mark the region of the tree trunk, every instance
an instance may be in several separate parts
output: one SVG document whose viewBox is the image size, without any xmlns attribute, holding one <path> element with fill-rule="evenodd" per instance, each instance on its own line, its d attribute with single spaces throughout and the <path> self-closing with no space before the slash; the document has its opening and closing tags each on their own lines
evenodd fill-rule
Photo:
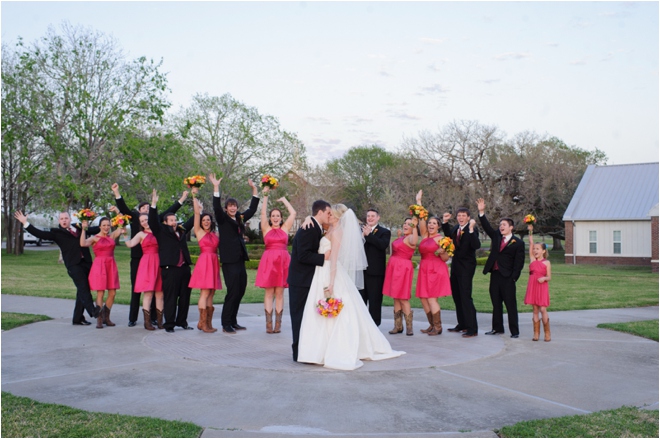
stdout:
<svg viewBox="0 0 660 439">
<path fill-rule="evenodd" d="M 559 237 L 555 236 L 553 236 L 553 246 L 552 251 L 564 251 L 561 240 Z"/>
</svg>

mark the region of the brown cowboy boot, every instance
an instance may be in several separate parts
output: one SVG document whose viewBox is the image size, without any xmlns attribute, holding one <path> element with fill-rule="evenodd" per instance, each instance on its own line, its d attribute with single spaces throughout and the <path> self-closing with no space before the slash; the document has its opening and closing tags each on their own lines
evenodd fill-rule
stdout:
<svg viewBox="0 0 660 439">
<path fill-rule="evenodd" d="M 432 336 L 438 335 L 442 333 L 442 328 L 440 316 L 440 311 L 432 315 L 433 329 L 427 333 L 427 335 Z"/>
<path fill-rule="evenodd" d="M 97 319 L 97 323 L 96 327 L 97 329 L 101 329 L 103 328 L 104 318 L 104 311 L 105 310 L 101 309 L 98 314 Z"/>
<path fill-rule="evenodd" d="M 537 341 L 539 340 L 540 332 L 540 324 L 541 324 L 540 320 L 533 320 L 533 332 L 534 334 L 532 339 L 533 341 Z"/>
<path fill-rule="evenodd" d="M 403 325 L 402 321 L 403 311 L 399 310 L 401 311 L 394 311 L 394 328 L 388 332 L 390 333 L 388 334 L 398 334 L 403 332 Z"/>
<path fill-rule="evenodd" d="M 413 312 L 412 309 L 408 315 L 405 315 L 404 313 L 406 325 L 406 335 L 408 336 L 412 336 L 414 335 L 413 326 Z"/>
<path fill-rule="evenodd" d="M 164 329 L 163 322 L 163 311 L 158 309 L 156 309 L 157 323 L 157 328 L 160 329 Z"/>
<path fill-rule="evenodd" d="M 199 320 L 197 325 L 197 329 L 203 331 L 206 326 L 207 313 L 207 309 L 205 308 L 198 308 L 199 314 Z"/>
<path fill-rule="evenodd" d="M 218 331 L 217 330 L 217 329 L 212 327 L 212 321 L 215 307 L 212 305 L 211 306 L 206 308 L 207 310 L 206 326 L 208 330 L 213 333 Z"/>
<path fill-rule="evenodd" d="M 152 325 L 150 315 L 150 311 L 146 309 L 143 308 L 144 325 L 145 329 L 151 331 L 155 330 L 154 326 Z"/>
<path fill-rule="evenodd" d="M 275 311 L 276 316 L 275 327 L 273 332 L 276 333 L 280 333 L 281 331 L 281 326 L 282 320 L 283 310 L 279 312 Z"/>
<path fill-rule="evenodd" d="M 272 334 L 273 332 L 272 312 L 273 311 L 269 312 L 265 310 L 264 309 L 266 321 L 266 331 L 268 334 Z"/>
<path fill-rule="evenodd" d="M 544 331 L 544 341 L 546 342 L 550 342 L 551 340 L 550 326 L 549 322 L 549 318 L 547 318 L 547 319 L 543 321 Z"/>
<path fill-rule="evenodd" d="M 108 326 L 115 326 L 115 324 L 110 320 L 110 316 L 111 308 L 108 308 L 104 303 L 102 312 L 104 316 L 103 319 L 103 323 L 105 323 L 107 327 Z"/>
<path fill-rule="evenodd" d="M 430 332 L 433 328 L 433 319 L 432 314 L 431 312 L 427 312 L 426 315 L 429 323 L 429 327 L 427 329 L 423 329 L 419 330 L 423 333 L 427 333 Z"/>
</svg>

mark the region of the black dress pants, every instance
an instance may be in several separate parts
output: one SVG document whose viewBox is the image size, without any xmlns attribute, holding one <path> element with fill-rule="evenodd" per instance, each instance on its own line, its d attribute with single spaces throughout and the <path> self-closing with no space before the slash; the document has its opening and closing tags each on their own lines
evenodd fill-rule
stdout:
<svg viewBox="0 0 660 439">
<path fill-rule="evenodd" d="M 188 286 L 191 276 L 191 271 L 189 265 L 184 265 L 180 267 L 172 266 L 162 267 L 162 277 L 164 297 L 164 310 L 163 312 L 165 320 L 163 326 L 167 329 L 173 328 L 177 326 L 183 327 L 187 326 L 187 319 L 190 302 L 191 290 Z"/>
<path fill-rule="evenodd" d="M 511 335 L 518 335 L 519 333 L 516 292 L 516 284 L 512 277 L 503 277 L 498 269 L 491 272 L 489 291 L 493 308 L 492 329 L 497 332 L 504 332 L 503 321 L 503 311 L 502 302 L 506 306 L 508 317 L 508 322 Z"/>
<path fill-rule="evenodd" d="M 227 292 L 221 316 L 221 326 L 237 325 L 237 315 L 241 301 L 245 293 L 247 285 L 247 274 L 245 266 L 245 261 L 241 261 L 236 263 L 222 263 L 222 270 L 225 282 Z"/>
<path fill-rule="evenodd" d="M 79 264 L 67 268 L 68 274 L 75 284 L 77 291 L 72 321 L 74 323 L 79 323 L 84 317 L 84 312 L 86 309 L 91 318 L 94 312 L 95 304 L 92 297 L 88 279 L 89 273 L 93 262 L 82 259 Z"/>
<path fill-rule="evenodd" d="M 306 301 L 309 293 L 310 287 L 293 286 L 289 286 L 289 307 L 291 320 L 293 340 L 292 346 L 293 356 L 293 360 L 297 362 L 298 352 L 298 346 L 300 330 Z"/>
<path fill-rule="evenodd" d="M 456 307 L 457 325 L 459 329 L 465 329 L 469 334 L 478 333 L 478 326 L 476 312 L 472 297 L 473 280 L 475 268 L 466 272 L 452 270 L 450 278 L 452 297 Z"/>
<path fill-rule="evenodd" d="M 365 305 L 368 305 L 369 312 L 376 326 L 381 325 L 381 318 L 382 310 L 384 275 L 370 275 L 364 272 L 364 289 L 360 290 L 359 291 L 364 301 Z"/>
</svg>

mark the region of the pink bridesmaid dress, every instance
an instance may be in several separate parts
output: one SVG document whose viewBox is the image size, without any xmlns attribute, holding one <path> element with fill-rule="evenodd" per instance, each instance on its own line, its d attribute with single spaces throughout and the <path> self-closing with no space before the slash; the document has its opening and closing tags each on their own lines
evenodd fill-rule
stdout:
<svg viewBox="0 0 660 439">
<path fill-rule="evenodd" d="M 529 265 L 530 275 L 524 300 L 524 304 L 529 305 L 533 305 L 547 307 L 550 305 L 549 292 L 549 286 L 548 282 L 538 283 L 539 278 L 547 276 L 547 266 L 542 262 L 546 260 L 544 259 L 540 261 L 536 260 Z"/>
<path fill-rule="evenodd" d="M 433 238 L 424 238 L 419 245 L 419 251 L 421 255 L 421 259 L 416 288 L 416 297 L 421 298 L 434 298 L 447 296 L 451 295 L 451 289 L 448 269 L 447 264 L 434 254 L 439 247 Z"/>
<path fill-rule="evenodd" d="M 96 243 L 92 246 L 95 257 L 88 277 L 90 289 L 94 291 L 115 290 L 120 289 L 118 271 L 114 256 L 115 242 L 111 237 L 100 236 Z"/>
<path fill-rule="evenodd" d="M 219 245 L 219 238 L 213 233 L 206 233 L 199 242 L 200 251 L 200 255 L 195 266 L 189 285 L 190 288 L 206 289 L 221 290 L 222 286 L 220 275 L 218 256 L 217 250 Z"/>
<path fill-rule="evenodd" d="M 284 287 L 288 287 L 287 279 L 289 268 L 291 258 L 287 248 L 288 240 L 288 234 L 279 228 L 273 228 L 264 236 L 265 250 L 260 261 L 255 282 L 255 286 L 263 288 Z"/>
<path fill-rule="evenodd" d="M 144 292 L 162 291 L 162 283 L 160 263 L 158 251 L 159 249 L 157 240 L 151 233 L 147 233 L 141 244 L 143 255 L 140 260 L 134 289 L 136 294 Z"/>
<path fill-rule="evenodd" d="M 405 237 L 400 237 L 392 243 L 392 255 L 388 261 L 383 288 L 383 294 L 396 299 L 409 300 L 411 297 L 411 293 L 414 270 L 412 259 L 415 249 L 408 246 L 404 241 Z"/>
</svg>

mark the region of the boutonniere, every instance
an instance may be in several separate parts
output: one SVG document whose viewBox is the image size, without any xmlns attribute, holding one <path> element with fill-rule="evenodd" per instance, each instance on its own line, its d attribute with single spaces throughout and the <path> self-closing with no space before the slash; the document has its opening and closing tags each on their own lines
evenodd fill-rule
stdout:
<svg viewBox="0 0 660 439">
<path fill-rule="evenodd" d="M 508 246 L 516 242 L 517 241 L 513 238 L 512 238 L 507 245 Z"/>
<path fill-rule="evenodd" d="M 378 229 L 376 228 L 374 228 L 373 233 L 375 234 L 376 233 Z"/>
</svg>

